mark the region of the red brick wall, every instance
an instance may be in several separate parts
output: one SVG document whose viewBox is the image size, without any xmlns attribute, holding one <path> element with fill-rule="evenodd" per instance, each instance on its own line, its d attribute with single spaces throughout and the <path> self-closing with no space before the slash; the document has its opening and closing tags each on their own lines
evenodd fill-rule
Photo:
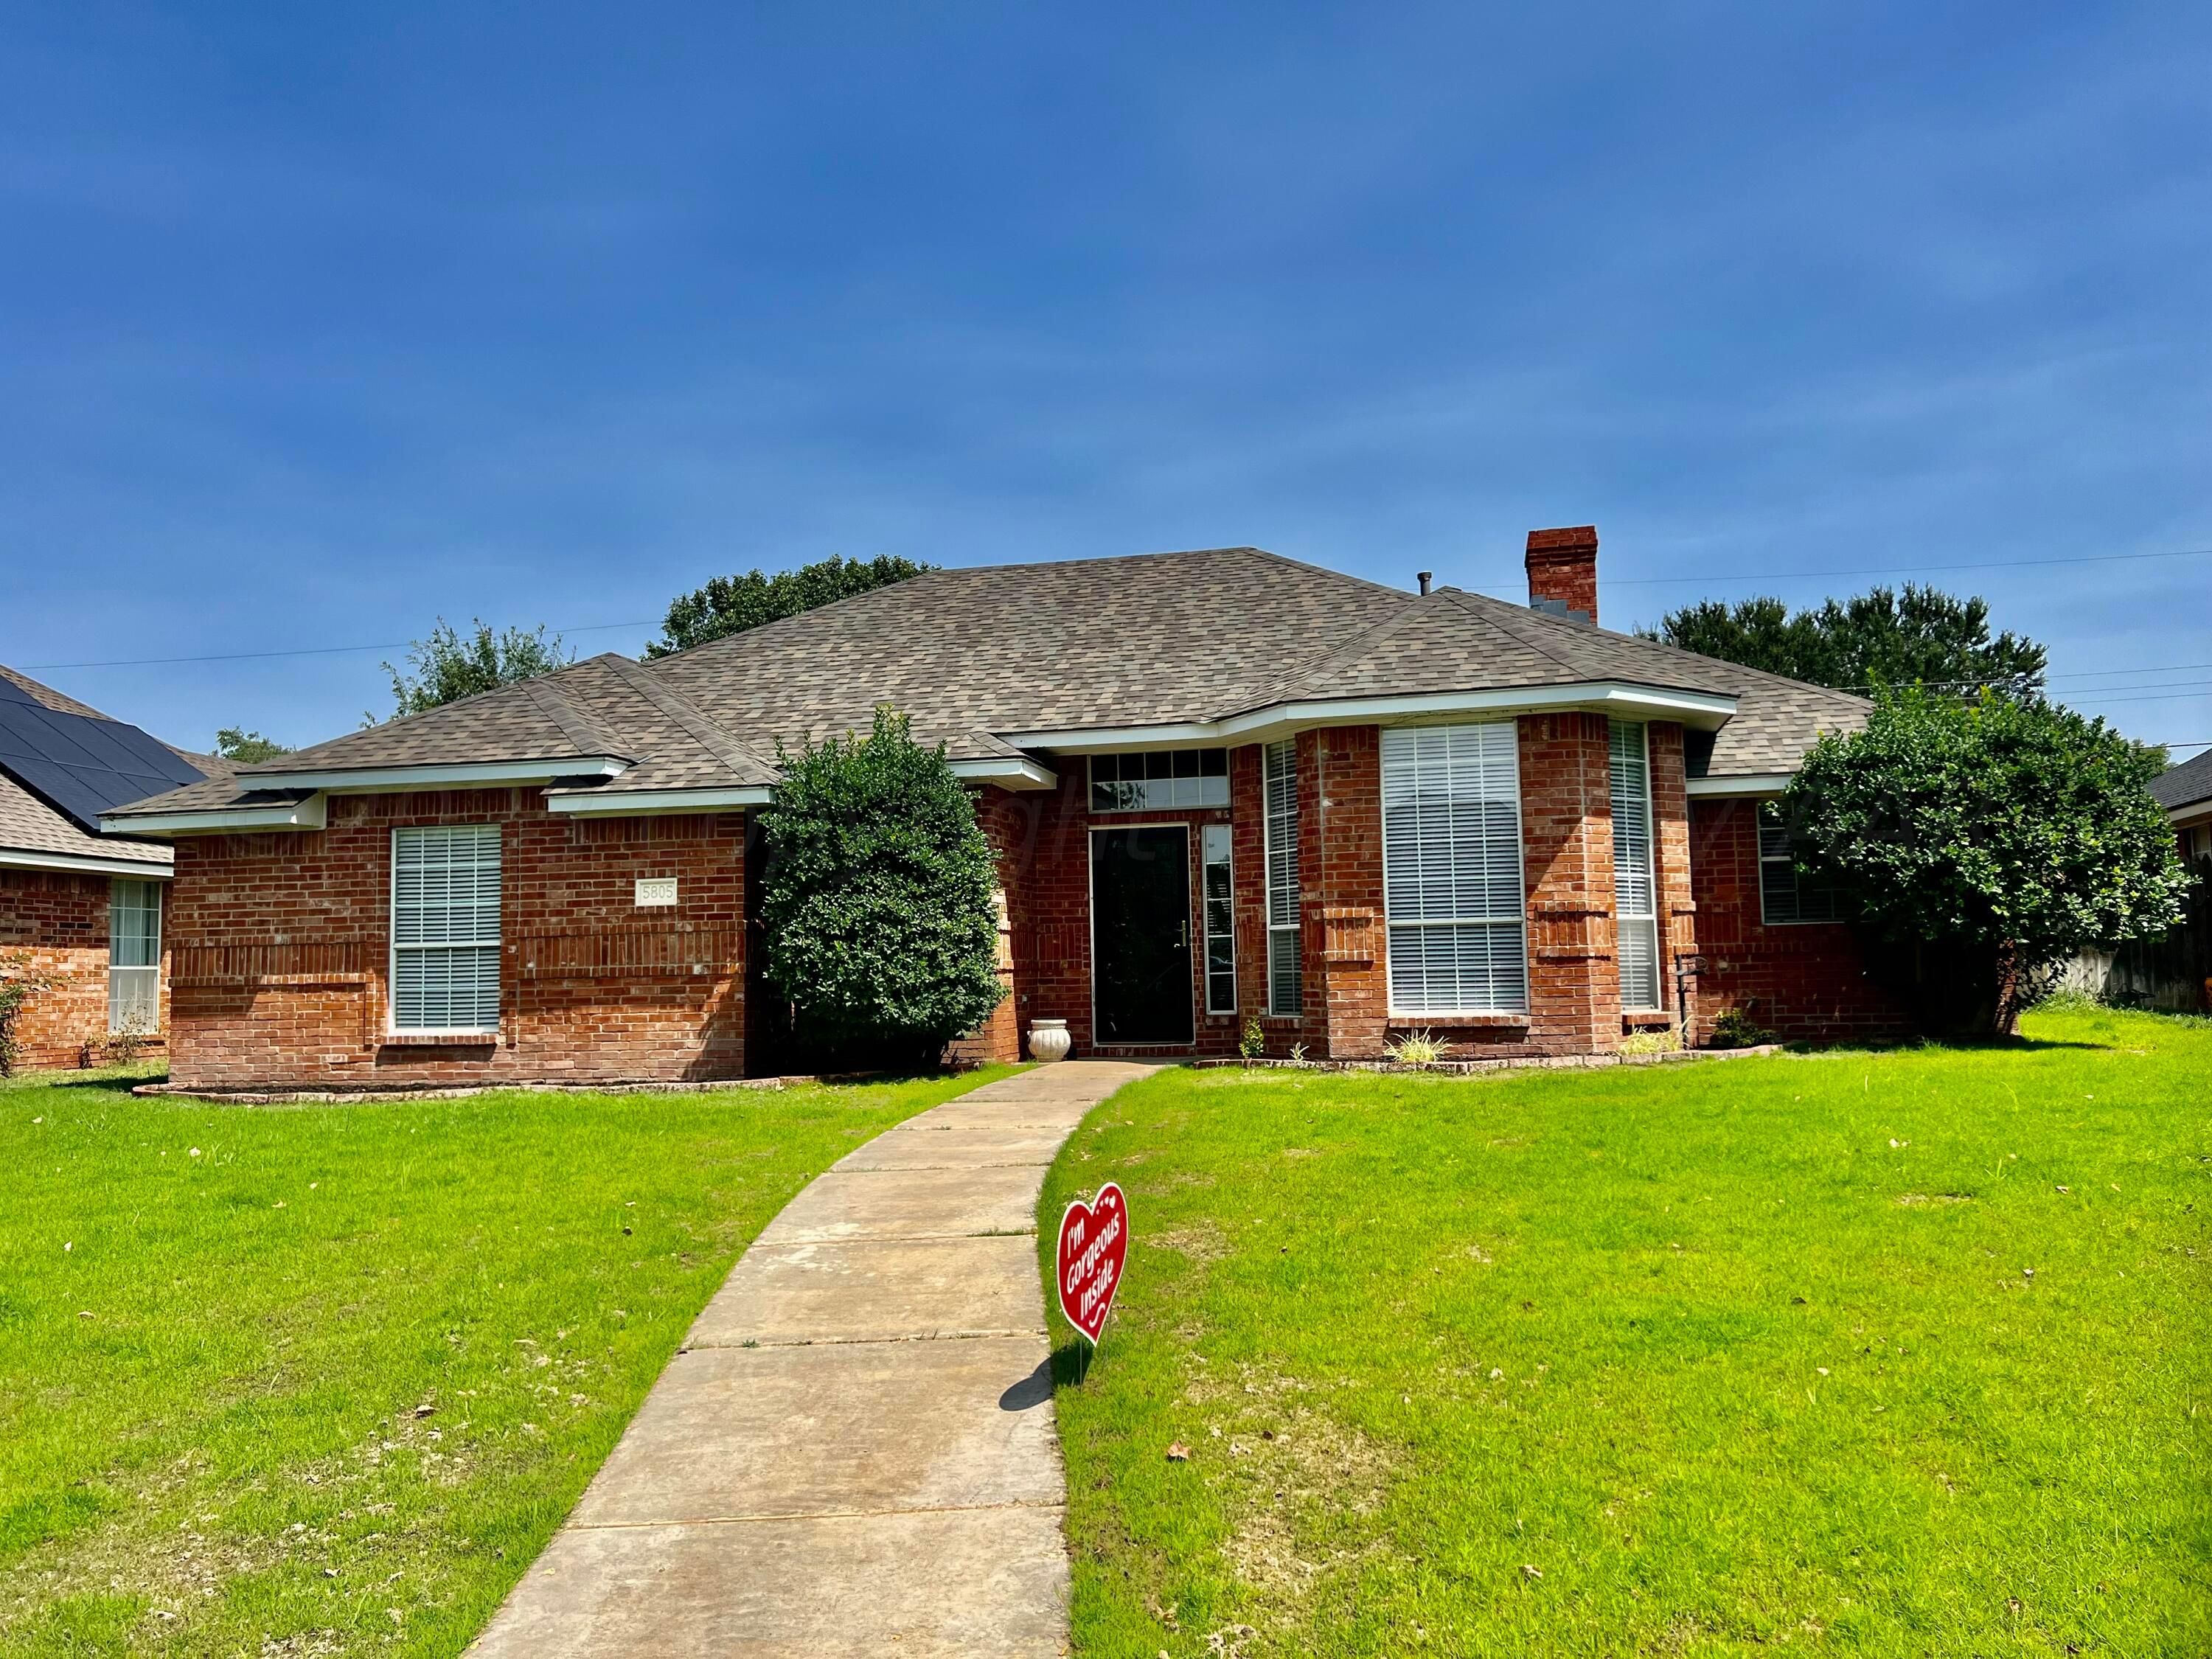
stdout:
<svg viewBox="0 0 2212 1659">
<path fill-rule="evenodd" d="M 1705 967 L 1694 1000 L 1698 1041 L 1709 1036 L 1713 1018 L 1729 1007 L 1747 1008 L 1757 1023 L 1789 1040 L 1892 1039 L 1906 1035 L 1911 1026 L 1905 1011 L 1868 977 L 1852 929 L 1843 924 L 1765 925 L 1760 907 L 1757 831 L 1758 803 L 1753 800 L 1706 799 L 1693 803 L 1691 817 L 1698 937 Z"/>
<path fill-rule="evenodd" d="M 556 818 L 533 789 L 338 797 L 325 831 L 180 839 L 170 907 L 173 1080 L 189 1086 L 238 1087 L 271 1083 L 345 1086 L 560 1079 L 674 1080 L 738 1076 L 744 1070 L 744 820 L 740 815 L 598 820 Z M 501 1017 L 495 1044 L 420 1046 L 386 1036 L 391 838 L 396 826 L 493 823 L 502 825 Z M 635 878 L 676 876 L 678 906 L 641 910 L 633 903 Z"/>
<path fill-rule="evenodd" d="M 1312 786 L 1302 789 L 1303 828 L 1310 825 L 1310 841 L 1302 841 L 1302 880 L 1309 1007 L 1318 1018 L 1316 1052 L 1337 1059 L 1377 1058 L 1383 1053 L 1389 1029 L 1379 727 L 1361 726 L 1321 730 L 1301 745 L 1301 782 L 1310 775 Z"/>
<path fill-rule="evenodd" d="M 1678 956 L 1693 954 L 1698 950 L 1694 872 L 1692 863 L 1692 826 L 1685 769 L 1683 727 L 1674 723 L 1653 723 L 1647 727 L 1654 834 L 1657 904 L 1661 925 L 1662 1002 L 1679 1019 L 1674 964 Z M 1693 1011 L 1695 1005 L 1695 987 L 1688 987 Z"/>
<path fill-rule="evenodd" d="M 1600 714 L 1564 714 L 1523 716 L 1518 720 L 1524 870 L 1528 895 L 1530 1021 L 1526 1041 L 1531 1050 L 1546 1054 L 1611 1052 L 1620 1043 L 1621 1026 L 1614 924 L 1608 720 Z"/>
<path fill-rule="evenodd" d="M 18 1065 L 26 1070 L 76 1066 L 87 1046 L 105 1042 L 107 1026 L 108 878 L 5 868 L 0 871 L 0 953 L 25 957 L 24 966 L 31 972 L 68 975 L 67 982 L 30 997 L 17 1018 Z"/>
</svg>

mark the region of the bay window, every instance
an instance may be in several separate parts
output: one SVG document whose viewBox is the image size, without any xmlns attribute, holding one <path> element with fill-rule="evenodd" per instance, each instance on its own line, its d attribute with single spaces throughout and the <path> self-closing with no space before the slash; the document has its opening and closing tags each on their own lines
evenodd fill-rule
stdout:
<svg viewBox="0 0 2212 1659">
<path fill-rule="evenodd" d="M 1528 999 L 1516 726 L 1510 720 L 1468 725 L 1387 728 L 1381 737 L 1383 847 L 1390 1010 L 1395 1013 L 1524 1012 Z"/>
</svg>

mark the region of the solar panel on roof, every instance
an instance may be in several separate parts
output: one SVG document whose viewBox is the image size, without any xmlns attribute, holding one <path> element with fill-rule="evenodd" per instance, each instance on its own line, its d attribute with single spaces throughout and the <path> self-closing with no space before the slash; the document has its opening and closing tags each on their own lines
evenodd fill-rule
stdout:
<svg viewBox="0 0 2212 1659">
<path fill-rule="evenodd" d="M 32 700 L 0 697 L 0 768 L 91 833 L 98 833 L 100 813 L 200 780 L 204 775 L 149 734 L 126 724 L 51 710 Z"/>
<path fill-rule="evenodd" d="M 0 702 L 13 702 L 35 703 L 36 700 L 27 691 L 3 675 L 0 675 Z"/>
</svg>

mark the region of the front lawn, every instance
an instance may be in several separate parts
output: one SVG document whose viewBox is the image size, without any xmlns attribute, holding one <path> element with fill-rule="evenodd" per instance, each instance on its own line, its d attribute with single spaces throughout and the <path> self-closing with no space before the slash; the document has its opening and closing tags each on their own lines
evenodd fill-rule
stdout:
<svg viewBox="0 0 2212 1659">
<path fill-rule="evenodd" d="M 1003 1073 L 978 1072 L 951 1079 L 652 1097 L 497 1094 L 457 1100 L 253 1109 L 134 1099 L 116 1078 L 52 1073 L 0 1085 L 0 1653 L 457 1654 L 552 1533 L 740 1250 L 793 1194 L 840 1155 L 896 1121 Z"/>
<path fill-rule="evenodd" d="M 1225 1071 L 1163 1073 L 1097 1110 L 1053 1170 L 1042 1213 L 1112 1176 L 1128 1193 L 1134 1245 L 1115 1322 L 1081 1387 L 1061 1355 L 1079 1656 L 1723 1653 L 1788 1646 L 1884 1655 L 2208 1654 L 2212 1634 L 2212 1023 L 2072 1008 L 2033 1015 L 2017 1048 L 1862 1053 L 1470 1079 Z"/>
</svg>

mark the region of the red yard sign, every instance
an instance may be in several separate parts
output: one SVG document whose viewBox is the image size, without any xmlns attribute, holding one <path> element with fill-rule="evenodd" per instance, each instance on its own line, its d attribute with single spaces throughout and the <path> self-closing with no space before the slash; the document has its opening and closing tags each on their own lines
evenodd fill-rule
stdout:
<svg viewBox="0 0 2212 1659">
<path fill-rule="evenodd" d="M 1060 1307 L 1067 1320 L 1096 1346 L 1122 1275 L 1128 1244 L 1127 1212 L 1123 1194 L 1117 1184 L 1109 1182 L 1090 1204 L 1078 1200 L 1066 1206 L 1059 1234 L 1057 1282 Z"/>
</svg>

